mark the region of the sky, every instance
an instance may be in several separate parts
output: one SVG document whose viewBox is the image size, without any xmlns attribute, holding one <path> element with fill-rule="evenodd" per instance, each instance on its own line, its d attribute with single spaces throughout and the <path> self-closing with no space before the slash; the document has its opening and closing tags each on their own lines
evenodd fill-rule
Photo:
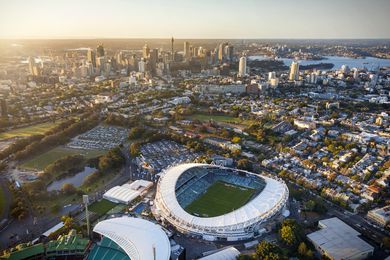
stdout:
<svg viewBox="0 0 390 260">
<path fill-rule="evenodd" d="M 300 39 L 305 38 L 313 39 L 322 38 L 390 38 L 390 0 L 235 0 L 81 0 L 0 0 L 0 38 L 47 38 L 166 38 L 171 37 L 193 39 L 197 38 L 228 39 L 280 38 L 285 39 L 296 38 Z"/>
</svg>

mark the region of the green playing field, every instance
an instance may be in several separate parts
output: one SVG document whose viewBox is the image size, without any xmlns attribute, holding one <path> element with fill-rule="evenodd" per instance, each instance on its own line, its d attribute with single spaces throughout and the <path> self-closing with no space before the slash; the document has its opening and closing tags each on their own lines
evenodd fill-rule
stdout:
<svg viewBox="0 0 390 260">
<path fill-rule="evenodd" d="M 230 212 L 239 208 L 248 202 L 248 201 L 254 193 L 256 191 L 253 189 L 246 188 L 239 186 L 230 184 L 220 181 L 213 184 L 209 187 L 207 191 L 185 208 L 188 213 L 198 216 L 205 217 L 213 217 L 222 215 Z"/>
</svg>

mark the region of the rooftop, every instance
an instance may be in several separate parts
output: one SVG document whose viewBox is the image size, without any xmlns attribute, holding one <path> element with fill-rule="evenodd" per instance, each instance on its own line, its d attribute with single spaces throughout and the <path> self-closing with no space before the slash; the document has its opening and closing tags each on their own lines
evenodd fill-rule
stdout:
<svg viewBox="0 0 390 260">
<path fill-rule="evenodd" d="M 374 249 L 371 245 L 366 242 L 358 237 L 360 233 L 339 219 L 335 217 L 330 219 L 320 220 L 319 225 L 322 229 L 307 235 L 309 239 L 317 246 L 319 247 L 329 255 L 333 257 L 335 260 L 342 259 L 351 259 L 356 256 L 358 256 L 366 252 L 373 251 Z"/>
<path fill-rule="evenodd" d="M 390 205 L 384 207 L 371 210 L 370 212 L 377 214 L 383 217 L 384 219 L 389 220 L 390 220 Z"/>
</svg>

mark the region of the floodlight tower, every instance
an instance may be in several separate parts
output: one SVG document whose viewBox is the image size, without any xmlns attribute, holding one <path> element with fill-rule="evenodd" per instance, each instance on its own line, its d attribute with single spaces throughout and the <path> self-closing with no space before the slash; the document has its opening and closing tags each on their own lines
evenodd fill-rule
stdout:
<svg viewBox="0 0 390 260">
<path fill-rule="evenodd" d="M 87 195 L 83 195 L 83 202 L 85 206 L 86 215 L 87 227 L 87 232 L 89 239 L 90 237 L 90 230 L 89 215 L 88 208 L 89 200 L 89 196 Z"/>
</svg>

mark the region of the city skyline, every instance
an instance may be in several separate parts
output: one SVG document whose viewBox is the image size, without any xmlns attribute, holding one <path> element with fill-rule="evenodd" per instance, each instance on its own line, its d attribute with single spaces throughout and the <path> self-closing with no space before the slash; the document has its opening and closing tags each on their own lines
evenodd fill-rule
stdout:
<svg viewBox="0 0 390 260">
<path fill-rule="evenodd" d="M 347 38 L 351 39 L 390 38 L 390 33 L 386 28 L 387 15 L 390 10 L 390 2 L 383 0 L 375 1 L 375 5 L 361 0 L 355 1 L 312 1 L 302 0 L 293 2 L 289 1 L 226 1 L 222 4 L 217 2 L 197 1 L 150 1 L 146 3 L 142 1 L 88 1 L 78 2 L 73 0 L 69 1 L 28 1 L 22 0 L 10 1 L 0 0 L 0 39 L 52 39 L 115 38 L 166 38 L 172 35 L 181 39 L 334 39 Z"/>
</svg>

